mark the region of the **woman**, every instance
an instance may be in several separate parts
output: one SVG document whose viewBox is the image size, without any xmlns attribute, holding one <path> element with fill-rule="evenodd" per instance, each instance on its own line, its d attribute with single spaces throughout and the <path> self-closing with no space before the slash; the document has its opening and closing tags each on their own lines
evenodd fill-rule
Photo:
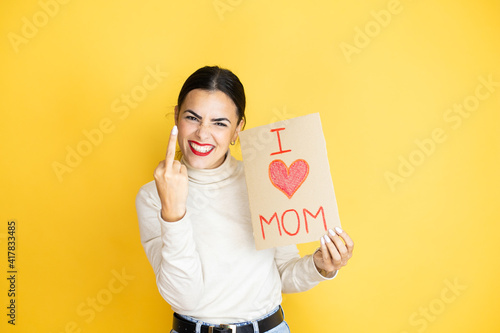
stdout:
<svg viewBox="0 0 500 333">
<path fill-rule="evenodd" d="M 155 273 L 159 292 L 175 312 L 172 333 L 191 332 L 260 332 L 277 333 L 289 331 L 280 306 L 282 293 L 300 292 L 310 289 L 321 281 L 334 278 L 338 270 L 352 257 L 353 243 L 347 233 L 337 228 L 321 238 L 321 247 L 312 255 L 300 258 L 296 245 L 256 251 L 254 244 L 243 165 L 230 155 L 229 146 L 234 144 L 245 123 L 245 97 L 243 85 L 231 71 L 217 67 L 203 67 L 192 74 L 182 86 L 175 109 L 175 125 L 171 132 L 165 160 L 161 161 L 154 172 L 154 180 L 140 188 L 136 201 L 142 244 Z M 183 156 L 180 161 L 174 159 L 177 141 Z"/>
</svg>

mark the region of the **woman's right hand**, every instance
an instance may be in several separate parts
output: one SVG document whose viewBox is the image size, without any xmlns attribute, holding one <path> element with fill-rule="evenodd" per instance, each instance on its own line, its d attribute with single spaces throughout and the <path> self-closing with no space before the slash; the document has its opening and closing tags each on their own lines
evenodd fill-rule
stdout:
<svg viewBox="0 0 500 333">
<path fill-rule="evenodd" d="M 178 132 L 177 126 L 174 126 L 171 132 L 167 148 L 166 159 L 160 162 L 154 172 L 154 177 L 157 189 L 161 202 L 161 216 L 164 221 L 170 222 L 174 222 L 183 218 L 186 212 L 186 204 L 188 193 L 188 178 L 186 166 L 174 159 Z"/>
</svg>

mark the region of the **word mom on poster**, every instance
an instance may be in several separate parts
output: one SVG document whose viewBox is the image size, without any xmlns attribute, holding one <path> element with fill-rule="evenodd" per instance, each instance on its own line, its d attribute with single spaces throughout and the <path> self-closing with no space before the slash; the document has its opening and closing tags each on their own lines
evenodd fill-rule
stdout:
<svg viewBox="0 0 500 333">
<path fill-rule="evenodd" d="M 340 226 L 340 222 L 323 133 L 319 113 L 308 115 L 253 128 L 240 132 L 240 137 L 254 236 L 257 250 L 273 247 L 316 241 L 330 228 Z M 258 138 L 271 138 L 264 142 Z"/>
</svg>

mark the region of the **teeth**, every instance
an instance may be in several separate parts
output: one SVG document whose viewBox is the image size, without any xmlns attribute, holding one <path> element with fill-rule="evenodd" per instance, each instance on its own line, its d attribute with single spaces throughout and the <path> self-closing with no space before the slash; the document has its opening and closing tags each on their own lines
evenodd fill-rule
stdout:
<svg viewBox="0 0 500 333">
<path fill-rule="evenodd" d="M 213 146 L 201 146 L 196 144 L 192 142 L 190 144 L 193 149 L 198 152 L 202 153 L 206 153 L 213 149 Z"/>
</svg>

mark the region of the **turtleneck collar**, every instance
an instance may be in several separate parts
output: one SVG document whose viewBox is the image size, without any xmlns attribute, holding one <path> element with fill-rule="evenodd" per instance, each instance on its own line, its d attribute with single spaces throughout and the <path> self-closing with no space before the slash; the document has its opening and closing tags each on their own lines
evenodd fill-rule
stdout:
<svg viewBox="0 0 500 333">
<path fill-rule="evenodd" d="M 232 177 L 238 169 L 238 162 L 228 151 L 224 160 L 221 165 L 215 168 L 211 169 L 198 169 L 194 168 L 188 164 L 182 156 L 181 160 L 180 160 L 182 164 L 186 165 L 188 176 L 189 182 L 200 185 L 219 186 L 223 185 L 227 182 L 231 181 Z"/>
</svg>

